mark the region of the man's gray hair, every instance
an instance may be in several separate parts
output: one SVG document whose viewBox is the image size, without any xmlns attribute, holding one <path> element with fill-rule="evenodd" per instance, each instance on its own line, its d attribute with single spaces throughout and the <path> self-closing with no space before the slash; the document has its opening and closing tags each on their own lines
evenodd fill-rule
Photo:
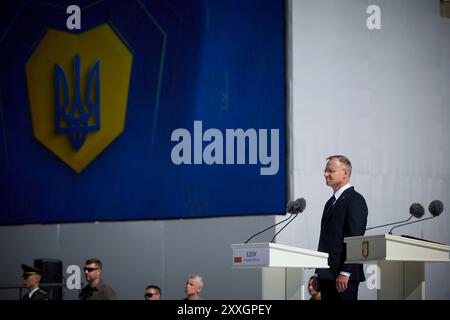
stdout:
<svg viewBox="0 0 450 320">
<path fill-rule="evenodd" d="M 349 176 L 351 176 L 352 170 L 352 166 L 350 161 L 346 156 L 340 155 L 334 155 L 327 157 L 326 161 L 327 160 L 338 159 L 341 164 L 348 170 L 349 174 Z"/>
<path fill-rule="evenodd" d="M 200 286 L 200 288 L 203 288 L 203 280 L 201 276 L 196 274 L 191 274 L 193 275 L 189 275 L 187 279 L 192 279 L 197 280 Z"/>
</svg>

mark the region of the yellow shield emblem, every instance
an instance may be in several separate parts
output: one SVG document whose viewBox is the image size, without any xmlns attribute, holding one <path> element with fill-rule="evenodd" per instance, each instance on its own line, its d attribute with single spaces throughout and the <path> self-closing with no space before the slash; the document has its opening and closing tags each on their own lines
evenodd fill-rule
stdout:
<svg viewBox="0 0 450 320">
<path fill-rule="evenodd" d="M 124 129 L 132 61 L 132 55 L 127 47 L 106 23 L 79 35 L 49 29 L 26 64 L 26 75 L 34 137 L 44 145 L 75 171 L 80 173 L 114 140 L 119 136 Z"/>
<path fill-rule="evenodd" d="M 362 246 L 362 254 L 364 258 L 367 258 L 369 255 L 369 242 L 367 241 L 363 241 Z"/>
</svg>

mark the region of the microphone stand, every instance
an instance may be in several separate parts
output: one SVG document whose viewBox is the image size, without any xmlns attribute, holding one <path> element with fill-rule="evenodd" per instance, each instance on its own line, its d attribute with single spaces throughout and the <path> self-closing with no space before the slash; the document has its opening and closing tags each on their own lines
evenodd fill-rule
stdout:
<svg viewBox="0 0 450 320">
<path fill-rule="evenodd" d="M 295 216 L 287 223 L 276 233 L 270 242 L 273 243 L 274 240 L 277 235 L 292 222 L 298 215 L 299 214 L 295 214 Z M 293 215 L 292 213 L 291 216 Z M 289 218 L 291 218 L 290 216 Z"/>
<path fill-rule="evenodd" d="M 413 217 L 413 215 L 411 215 L 408 219 L 401 221 L 390 223 L 378 226 L 368 228 L 367 227 L 365 231 L 368 231 L 369 230 L 378 228 L 392 225 L 400 223 L 403 223 L 408 221 L 412 219 Z"/>
<path fill-rule="evenodd" d="M 260 234 L 280 224 L 288 220 L 292 217 L 293 214 L 291 212 L 291 215 L 287 218 L 273 225 L 272 225 L 265 229 L 255 234 L 248 239 L 244 242 L 245 244 L 249 242 L 251 239 Z"/>
<path fill-rule="evenodd" d="M 407 223 L 404 223 L 393 227 L 389 232 L 390 236 L 391 235 L 393 230 L 398 227 L 411 224 L 419 222 L 426 220 L 432 219 L 437 217 L 438 216 L 433 216 L 431 217 L 430 217 L 419 220 Z"/>
</svg>

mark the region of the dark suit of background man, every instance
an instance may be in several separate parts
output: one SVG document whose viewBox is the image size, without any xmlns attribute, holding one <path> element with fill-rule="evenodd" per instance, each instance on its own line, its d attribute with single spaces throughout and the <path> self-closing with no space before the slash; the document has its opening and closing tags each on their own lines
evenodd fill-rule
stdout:
<svg viewBox="0 0 450 320">
<path fill-rule="evenodd" d="M 346 247 L 344 243 L 344 238 L 347 237 L 364 235 L 367 221 L 368 209 L 364 197 L 355 191 L 354 187 L 349 184 L 352 168 L 349 159 L 343 156 L 335 155 L 327 158 L 328 161 L 325 168 L 324 173 L 326 184 L 332 188 L 334 192 L 333 196 L 325 205 L 321 223 L 321 227 L 318 251 L 329 253 L 328 264 L 329 262 L 329 269 L 316 269 L 315 287 L 320 289 L 322 300 L 357 300 L 358 292 L 359 283 L 365 280 L 363 268 L 362 264 L 345 264 L 346 254 Z"/>
</svg>

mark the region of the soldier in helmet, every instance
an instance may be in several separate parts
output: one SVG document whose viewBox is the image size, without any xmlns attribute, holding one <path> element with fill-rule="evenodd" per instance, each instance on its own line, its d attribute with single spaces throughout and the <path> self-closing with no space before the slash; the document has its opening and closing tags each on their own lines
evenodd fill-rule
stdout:
<svg viewBox="0 0 450 320">
<path fill-rule="evenodd" d="M 43 270 L 38 268 L 29 266 L 25 264 L 22 264 L 21 267 L 23 270 L 23 279 L 25 288 L 29 291 L 22 298 L 22 300 L 49 300 L 49 296 L 47 292 L 39 288 L 42 273 L 43 275 Z"/>
</svg>

